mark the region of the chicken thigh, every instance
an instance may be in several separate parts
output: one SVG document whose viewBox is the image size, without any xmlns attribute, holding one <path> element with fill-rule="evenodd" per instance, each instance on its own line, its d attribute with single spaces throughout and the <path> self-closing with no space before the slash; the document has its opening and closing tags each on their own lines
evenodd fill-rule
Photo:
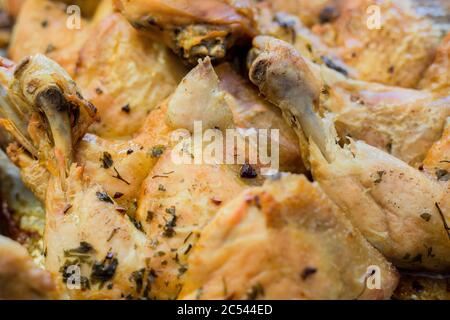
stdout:
<svg viewBox="0 0 450 320">
<path fill-rule="evenodd" d="M 318 185 L 310 183 L 304 176 L 288 175 L 277 181 L 268 181 L 264 186 L 250 189 L 244 192 L 220 210 L 202 232 L 198 243 L 188 260 L 189 266 L 186 277 L 186 282 L 180 295 L 181 299 L 385 299 L 390 297 L 397 284 L 397 272 L 361 235 L 320 189 Z M 381 276 L 378 288 L 367 286 L 369 276 L 375 274 Z"/>
</svg>

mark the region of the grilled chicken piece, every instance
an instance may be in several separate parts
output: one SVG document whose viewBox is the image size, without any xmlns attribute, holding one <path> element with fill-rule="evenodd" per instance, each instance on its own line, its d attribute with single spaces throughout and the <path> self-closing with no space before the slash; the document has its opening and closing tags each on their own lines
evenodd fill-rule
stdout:
<svg viewBox="0 0 450 320">
<path fill-rule="evenodd" d="M 398 159 L 361 141 L 352 141 L 343 147 L 338 146 L 333 126 L 329 118 L 322 119 L 318 112 L 320 100 L 320 81 L 293 47 L 282 41 L 266 37 L 257 37 L 253 43 L 260 51 L 253 62 L 250 72 L 250 78 L 268 99 L 279 106 L 294 127 L 305 144 L 310 143 L 310 159 L 313 175 L 327 194 L 335 201 L 367 239 L 389 259 L 399 266 L 406 268 L 445 271 L 450 269 L 450 239 L 447 224 L 450 213 L 447 209 L 449 198 L 449 189 Z"/>
<path fill-rule="evenodd" d="M 57 298 L 55 284 L 49 274 L 35 265 L 25 249 L 17 243 L 0 235 L 0 300 L 6 299 L 9 300 L 29 300 L 34 299 L 39 300 Z"/>
<path fill-rule="evenodd" d="M 312 184 L 303 176 L 288 175 L 277 181 L 269 181 L 261 187 L 254 188 L 244 192 L 219 211 L 214 218 L 204 229 L 197 244 L 188 260 L 189 268 L 181 295 L 181 299 L 362 299 L 388 299 L 397 285 L 397 272 L 361 235 L 320 189 L 317 184 Z M 381 286 L 377 289 L 369 289 L 366 282 L 374 265 L 381 276 Z"/>
<path fill-rule="evenodd" d="M 63 298 L 120 298 L 128 295 L 139 296 L 136 292 L 136 282 L 132 277 L 135 271 L 145 268 L 147 259 L 152 253 L 145 236 L 134 224 L 134 220 L 126 215 L 124 209 L 114 202 L 113 198 L 94 180 L 96 176 L 88 177 L 82 168 L 73 163 L 76 150 L 76 144 L 85 133 L 94 115 L 92 106 L 81 97 L 73 81 L 63 69 L 54 62 L 43 56 L 37 55 L 27 59 L 16 67 L 13 75 L 7 67 L 2 73 L 4 87 L 1 109 L 5 117 L 2 122 L 25 151 L 20 155 L 36 158 L 40 165 L 49 172 L 49 179 L 46 183 L 46 229 L 44 241 L 46 249 L 46 269 L 57 279 L 58 289 Z"/>
<path fill-rule="evenodd" d="M 79 29 L 71 29 L 67 27 L 68 15 L 66 12 L 66 5 L 56 2 L 45 0 L 31 0 L 24 3 L 13 29 L 13 35 L 9 49 L 9 57 L 16 62 L 20 61 L 27 56 L 39 53 L 45 54 L 57 62 L 73 76 L 78 59 L 78 53 L 81 47 L 85 42 L 89 34 L 90 27 L 86 19 L 81 18 Z M 35 35 L 30 38 L 30 34 Z"/>
<path fill-rule="evenodd" d="M 231 47 L 251 38 L 254 34 L 254 26 L 253 13 L 250 0 L 240 0 L 236 1 L 224 0 L 209 0 L 198 2 L 182 0 L 149 0 L 130 1 L 116 0 L 116 5 L 118 9 L 131 23 L 137 29 L 143 31 L 148 35 L 157 39 L 161 39 L 178 55 L 190 64 L 196 64 L 198 59 L 209 56 L 214 60 L 220 60 L 224 58 Z"/>
<path fill-rule="evenodd" d="M 98 119 L 89 131 L 104 138 L 114 139 L 119 138 L 128 139 L 141 128 L 149 112 L 172 93 L 186 71 L 164 46 L 156 42 L 143 39 L 120 14 L 113 14 L 102 21 L 92 32 L 81 51 L 75 78 L 85 96 L 98 108 Z"/>
<path fill-rule="evenodd" d="M 416 87 L 423 74 L 432 62 L 439 42 L 439 33 L 428 20 L 417 15 L 412 9 L 409 1 L 398 2 L 389 0 L 375 2 L 368 0 L 354 0 L 348 1 L 326 0 L 311 1 L 307 0 L 271 1 L 277 11 L 282 10 L 299 16 L 305 24 L 309 25 L 328 47 L 349 66 L 357 71 L 359 79 L 369 81 L 404 87 Z M 375 24 L 377 16 L 375 10 L 379 10 L 380 28 L 376 28 Z"/>
<path fill-rule="evenodd" d="M 219 207 L 218 201 L 226 201 L 246 185 L 238 177 L 237 173 L 226 166 L 210 165 L 180 165 L 172 162 L 171 141 L 155 143 L 172 137 L 168 127 L 157 123 L 164 123 L 163 117 L 169 117 L 168 121 L 182 127 L 189 128 L 193 119 L 188 114 L 184 119 L 180 117 L 174 122 L 170 112 L 180 115 L 191 97 L 203 97 L 205 92 L 211 93 L 219 90 L 217 82 L 210 81 L 215 72 L 207 58 L 187 75 L 168 103 L 169 112 L 154 113 L 144 127 L 147 133 L 143 132 L 133 140 L 134 146 L 130 155 L 124 147 L 102 163 L 111 165 L 108 170 L 98 170 L 99 162 L 85 165 L 85 172 L 81 168 L 74 168 L 66 183 L 70 187 L 65 193 L 58 189 L 58 184 L 52 185 L 47 193 L 47 225 L 46 242 L 48 246 L 47 268 L 55 274 L 62 269 L 62 275 L 59 279 L 65 281 L 66 270 L 74 262 L 82 267 L 84 290 L 74 292 L 65 290 L 73 298 L 115 298 L 119 297 L 140 298 L 176 298 L 179 292 L 185 266 L 181 265 L 187 256 L 186 245 L 195 245 L 196 235 L 186 243 L 189 232 L 200 231 Z M 136 215 L 129 208 L 119 205 L 123 198 L 129 198 L 142 186 L 132 178 L 143 179 L 147 174 L 143 168 L 151 169 L 157 159 L 157 165 L 151 171 L 140 192 L 138 211 Z M 208 110 L 209 106 L 201 103 L 191 107 L 191 113 L 200 115 L 194 108 Z M 81 142 L 89 148 L 94 140 L 94 136 L 89 135 Z M 112 168 L 123 178 L 112 182 Z M 219 95 L 211 95 L 209 103 L 216 105 Z M 210 121 L 206 112 L 197 120 Z M 100 270 L 90 269 L 89 262 L 99 266 Z M 146 158 L 142 157 L 140 145 L 145 147 Z M 173 259 L 177 250 L 180 256 L 176 263 Z M 209 123 L 213 128 L 218 127 L 220 123 Z M 63 233 L 65 240 L 56 244 Z M 147 149 L 150 143 L 154 144 L 153 148 Z"/>
<path fill-rule="evenodd" d="M 255 97 L 255 104 L 249 100 L 247 105 L 238 100 L 231 100 L 226 91 L 219 87 L 219 81 L 210 62 L 207 58 L 190 72 L 181 82 L 172 97 L 150 112 L 141 129 L 131 140 L 115 140 L 102 138 L 92 134 L 87 134 L 79 144 L 75 152 L 76 162 L 84 167 L 85 174 L 104 187 L 107 192 L 112 195 L 117 194 L 121 196 L 115 201 L 128 210 L 129 215 L 134 212 L 142 183 L 162 154 L 168 153 L 177 142 L 172 136 L 172 131 L 178 128 L 193 129 L 193 121 L 198 120 L 203 122 L 203 129 L 218 127 L 234 127 L 233 115 L 240 119 L 250 119 L 239 124 L 243 130 L 255 128 L 271 128 L 266 120 L 251 118 L 253 114 L 260 110 L 260 99 Z M 291 151 L 281 148 L 280 152 L 281 156 L 280 167 L 284 168 L 291 164 Z M 286 125 L 281 126 L 280 116 L 275 114 L 270 121 L 275 124 L 280 123 L 281 130 L 286 131 Z M 290 143 L 294 144 L 295 138 L 291 137 Z M 219 106 L 213 109 L 208 105 Z M 211 108 L 214 112 L 206 113 Z M 276 130 L 280 127 L 272 125 Z M 223 118 L 224 113 L 229 116 Z"/>
</svg>

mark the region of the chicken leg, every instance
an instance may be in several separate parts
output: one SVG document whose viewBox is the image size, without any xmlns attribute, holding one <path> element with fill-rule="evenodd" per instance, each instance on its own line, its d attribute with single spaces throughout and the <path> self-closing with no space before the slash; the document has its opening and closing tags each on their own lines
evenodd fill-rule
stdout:
<svg viewBox="0 0 450 320">
<path fill-rule="evenodd" d="M 254 45 L 260 51 L 251 64 L 250 78 L 267 98 L 280 107 L 301 138 L 309 144 L 310 160 L 314 178 L 318 181 L 324 190 L 346 213 L 352 222 L 373 245 L 398 266 L 406 268 L 441 271 L 450 269 L 450 239 L 447 222 L 450 217 L 448 211 L 444 211 L 450 198 L 448 189 L 402 161 L 384 152 L 361 141 L 352 141 L 343 147 L 339 146 L 332 122 L 329 117 L 321 118 L 319 112 L 320 81 L 293 47 L 282 41 L 266 37 L 259 37 L 254 40 Z"/>
</svg>

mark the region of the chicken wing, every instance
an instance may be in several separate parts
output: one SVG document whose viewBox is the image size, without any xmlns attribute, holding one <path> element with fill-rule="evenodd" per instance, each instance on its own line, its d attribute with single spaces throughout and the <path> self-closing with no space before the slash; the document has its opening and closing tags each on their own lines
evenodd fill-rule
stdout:
<svg viewBox="0 0 450 320">
<path fill-rule="evenodd" d="M 220 79 L 220 88 L 229 94 L 229 101 L 231 110 L 233 113 L 234 124 L 239 128 L 246 129 L 250 128 L 263 129 L 272 129 L 279 130 L 279 141 L 274 142 L 279 145 L 279 155 L 280 171 L 298 173 L 304 173 L 306 170 L 303 164 L 298 147 L 298 139 L 295 133 L 284 120 L 279 109 L 269 103 L 258 95 L 258 93 L 249 82 L 243 78 L 227 63 L 223 63 L 215 69 Z"/>
<path fill-rule="evenodd" d="M 294 48 L 286 43 L 272 38 L 260 37 L 255 39 L 254 44 L 260 51 L 253 63 L 250 72 L 250 78 L 260 89 L 265 96 L 280 107 L 303 141 L 310 144 L 310 159 L 314 177 L 329 196 L 335 201 L 367 239 L 389 259 L 397 265 L 405 268 L 424 269 L 439 271 L 448 270 L 450 266 L 449 256 L 450 246 L 449 230 L 447 226 L 449 193 L 449 189 L 398 159 L 361 141 L 351 142 L 342 148 L 338 144 L 333 125 L 329 118 L 322 119 L 318 111 L 320 100 L 321 82 Z"/>
<path fill-rule="evenodd" d="M 397 283 L 397 274 L 394 268 L 372 247 L 365 240 L 340 211 L 324 194 L 317 185 L 309 182 L 302 176 L 289 175 L 277 181 L 269 181 L 261 187 L 254 188 L 244 192 L 220 210 L 202 232 L 199 242 L 188 259 L 189 266 L 184 287 L 180 295 L 181 299 L 385 299 L 390 297 Z M 381 278 L 380 287 L 372 290 L 366 287 L 367 278 L 372 274 L 371 268 L 376 268 Z"/>
</svg>

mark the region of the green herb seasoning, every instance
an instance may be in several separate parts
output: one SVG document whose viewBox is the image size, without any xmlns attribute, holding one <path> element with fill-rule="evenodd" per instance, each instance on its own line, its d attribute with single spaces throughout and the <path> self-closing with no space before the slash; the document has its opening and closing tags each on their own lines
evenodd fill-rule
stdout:
<svg viewBox="0 0 450 320">
<path fill-rule="evenodd" d="M 101 167 L 105 169 L 111 168 L 113 164 L 113 160 L 111 154 L 107 152 L 103 152 L 102 158 L 100 159 L 101 163 Z"/>
<path fill-rule="evenodd" d="M 158 145 L 153 147 L 152 147 L 149 153 L 152 158 L 157 158 L 161 157 L 165 150 L 165 147 L 162 145 Z"/>
</svg>

